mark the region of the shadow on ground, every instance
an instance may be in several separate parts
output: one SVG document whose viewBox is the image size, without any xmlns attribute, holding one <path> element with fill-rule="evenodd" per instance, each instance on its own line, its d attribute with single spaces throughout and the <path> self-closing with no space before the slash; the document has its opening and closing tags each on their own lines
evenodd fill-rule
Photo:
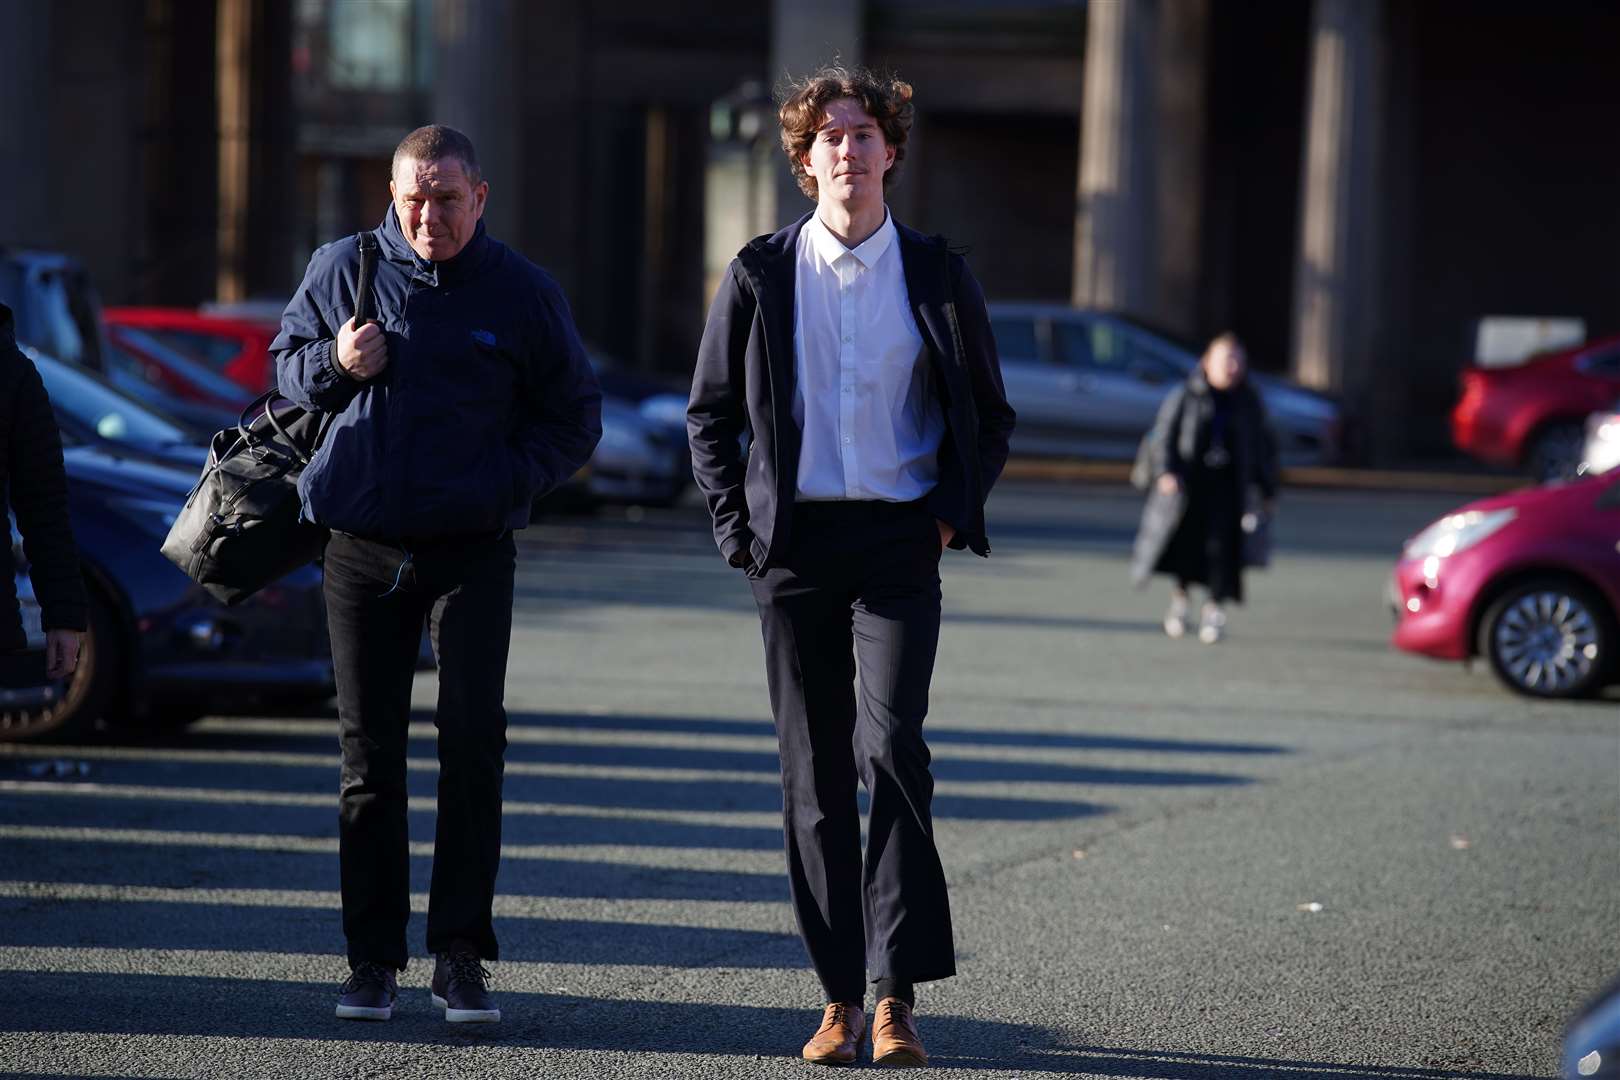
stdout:
<svg viewBox="0 0 1620 1080">
<path fill-rule="evenodd" d="M 499 1026 L 444 1025 L 421 988 L 404 988 L 393 1021 L 386 1025 L 348 1023 L 332 1018 L 334 987 L 312 984 L 165 976 L 92 976 L 21 973 L 13 977 L 17 993 L 0 1026 L 9 1031 L 368 1041 L 429 1045 L 489 1044 L 622 1053 L 692 1054 L 791 1060 L 817 1017 L 806 1009 L 634 1000 L 609 1000 L 549 994 L 499 993 L 504 1020 Z M 1174 1080 L 1223 1080 L 1283 1076 L 1296 1080 L 1533 1080 L 1521 1075 L 1442 1068 L 1389 1066 L 1065 1045 L 1052 1031 L 1032 1025 L 949 1015 L 923 1015 L 922 1029 L 936 1067 Z M 202 999 L 217 1003 L 208 1010 L 194 1008 Z"/>
</svg>

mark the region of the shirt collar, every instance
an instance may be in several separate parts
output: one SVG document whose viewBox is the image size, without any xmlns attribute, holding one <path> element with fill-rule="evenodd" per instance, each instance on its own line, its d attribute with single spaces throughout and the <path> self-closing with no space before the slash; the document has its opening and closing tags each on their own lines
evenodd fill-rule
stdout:
<svg viewBox="0 0 1620 1080">
<path fill-rule="evenodd" d="M 853 255 L 865 269 L 873 268 L 894 241 L 896 232 L 892 217 L 885 206 L 884 222 L 876 232 L 854 248 L 846 248 L 814 212 L 805 227 L 810 232 L 810 240 L 821 259 L 830 266 L 834 265 L 846 254 Z"/>
</svg>

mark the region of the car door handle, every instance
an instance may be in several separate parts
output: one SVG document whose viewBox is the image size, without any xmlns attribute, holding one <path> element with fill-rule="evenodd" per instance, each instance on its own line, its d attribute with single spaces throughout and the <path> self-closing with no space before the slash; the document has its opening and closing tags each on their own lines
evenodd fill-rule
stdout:
<svg viewBox="0 0 1620 1080">
<path fill-rule="evenodd" d="M 1074 375 L 1070 374 L 1063 377 L 1060 381 L 1060 386 L 1064 391 L 1086 393 L 1092 393 L 1096 387 L 1096 381 L 1094 377 L 1087 375 Z"/>
</svg>

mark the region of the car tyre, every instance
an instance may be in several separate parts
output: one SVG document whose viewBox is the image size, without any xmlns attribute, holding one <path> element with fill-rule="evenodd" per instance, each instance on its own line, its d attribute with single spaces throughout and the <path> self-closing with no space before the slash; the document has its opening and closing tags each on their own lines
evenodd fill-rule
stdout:
<svg viewBox="0 0 1620 1080">
<path fill-rule="evenodd" d="M 101 596 L 92 589 L 90 593 L 88 630 L 82 639 L 77 669 L 62 683 L 62 694 L 54 701 L 36 708 L 13 710 L 0 715 L 0 742 L 71 742 L 88 735 L 113 704 L 120 682 L 121 648 L 116 617 Z"/>
<path fill-rule="evenodd" d="M 1556 421 L 1543 426 L 1534 437 L 1527 460 L 1532 477 L 1540 484 L 1574 479 L 1583 456 L 1585 437 L 1584 428 L 1580 423 L 1571 421 Z"/>
<path fill-rule="evenodd" d="M 1614 617 L 1598 594 L 1572 578 L 1546 577 L 1524 581 L 1495 599 L 1484 614 L 1479 627 L 1479 652 L 1487 657 L 1496 676 L 1514 692 L 1540 698 L 1579 698 L 1593 695 L 1605 685 L 1614 663 L 1617 640 Z"/>
</svg>

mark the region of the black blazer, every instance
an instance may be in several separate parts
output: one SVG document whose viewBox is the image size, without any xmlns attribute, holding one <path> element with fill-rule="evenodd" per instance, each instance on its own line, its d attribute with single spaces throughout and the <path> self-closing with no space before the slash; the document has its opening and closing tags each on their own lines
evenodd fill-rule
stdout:
<svg viewBox="0 0 1620 1080">
<path fill-rule="evenodd" d="M 4 485 L 22 540 L 30 578 L 40 607 L 43 629 L 87 629 L 88 603 L 79 556 L 71 532 L 68 491 L 59 432 L 52 408 L 36 367 L 16 345 L 11 309 L 0 303 L 0 485 Z M 0 556 L 0 653 L 24 649 L 26 642 L 16 590 L 12 548 L 8 537 Z"/>
<path fill-rule="evenodd" d="M 793 338 L 797 240 L 809 214 L 778 233 L 751 241 L 732 262 L 714 298 L 699 350 L 686 419 L 695 480 L 707 500 L 719 549 L 729 563 L 759 573 L 787 550 L 797 483 L 801 431 L 792 416 L 795 373 Z M 982 291 L 961 256 L 950 251 L 943 237 L 925 237 L 895 222 L 910 304 L 931 364 L 947 429 L 939 450 L 939 483 L 924 499 L 928 510 L 957 530 L 950 546 L 990 553 L 982 506 L 1005 462 L 1016 415 L 1007 403 Z M 745 428 L 753 433 L 750 452 L 741 447 Z"/>
</svg>

